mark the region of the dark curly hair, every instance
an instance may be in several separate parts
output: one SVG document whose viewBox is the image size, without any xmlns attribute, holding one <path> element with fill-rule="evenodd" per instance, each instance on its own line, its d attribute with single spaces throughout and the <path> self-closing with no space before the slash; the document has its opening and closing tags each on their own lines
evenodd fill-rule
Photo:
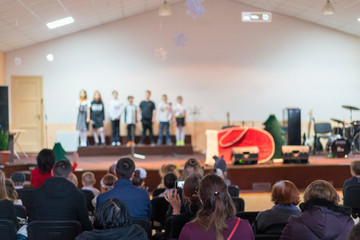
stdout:
<svg viewBox="0 0 360 240">
<path fill-rule="evenodd" d="M 96 209 L 94 219 L 94 228 L 102 230 L 103 229 L 108 229 L 119 228 L 129 226 L 131 225 L 129 212 L 126 206 L 122 201 L 118 199 L 110 198 L 104 202 L 97 208 Z"/>
<path fill-rule="evenodd" d="M 36 159 L 37 161 L 37 165 L 41 174 L 46 174 L 50 173 L 55 163 L 55 153 L 50 149 L 42 149 L 38 154 Z"/>
</svg>

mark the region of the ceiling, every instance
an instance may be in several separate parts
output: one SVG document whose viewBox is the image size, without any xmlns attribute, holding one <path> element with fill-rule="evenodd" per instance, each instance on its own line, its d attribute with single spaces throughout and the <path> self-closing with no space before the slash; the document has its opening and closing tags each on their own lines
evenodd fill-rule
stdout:
<svg viewBox="0 0 360 240">
<path fill-rule="evenodd" d="M 159 8 L 163 0 L 0 0 L 0 51 L 7 52 L 41 42 L 110 22 L 139 14 Z M 360 24 L 357 20 L 360 15 L 360 0 L 333 0 L 337 14 L 330 16 L 321 16 L 321 10 L 326 0 L 231 0 L 263 9 L 267 11 L 275 12 L 312 22 L 332 28 L 358 36 L 360 36 Z M 76 23 L 66 26 L 51 30 L 46 27 L 47 22 L 63 18 L 69 16 L 74 17 Z M 183 0 L 167 0 L 171 4 L 186 2 Z M 228 0 L 215 0 L 218 1 L 230 1 Z"/>
</svg>

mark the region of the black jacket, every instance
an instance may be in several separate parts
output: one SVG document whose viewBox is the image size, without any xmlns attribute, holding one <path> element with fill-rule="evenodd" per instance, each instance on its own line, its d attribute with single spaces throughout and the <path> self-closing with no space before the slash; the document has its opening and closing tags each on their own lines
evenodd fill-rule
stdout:
<svg viewBox="0 0 360 240">
<path fill-rule="evenodd" d="M 102 230 L 95 229 L 91 231 L 87 231 L 80 234 L 75 240 L 105 240 L 103 239 L 110 240 L 147 240 L 148 238 L 146 233 L 143 228 L 135 224 L 130 226 L 126 227 L 110 229 L 106 229 Z"/>
<path fill-rule="evenodd" d="M 14 204 L 9 200 L 2 200 L 4 201 L 0 201 L 0 219 L 10 220 L 14 225 L 17 229 L 19 227 L 18 224 L 15 209 Z"/>
<path fill-rule="evenodd" d="M 53 177 L 45 180 L 41 187 L 35 190 L 33 195 L 32 210 L 30 211 L 29 222 L 38 220 L 40 221 L 63 220 L 75 220 L 80 221 L 84 230 L 91 230 L 92 226 L 88 214 L 86 204 L 85 197 L 71 182 L 66 179 L 58 177 Z"/>
</svg>

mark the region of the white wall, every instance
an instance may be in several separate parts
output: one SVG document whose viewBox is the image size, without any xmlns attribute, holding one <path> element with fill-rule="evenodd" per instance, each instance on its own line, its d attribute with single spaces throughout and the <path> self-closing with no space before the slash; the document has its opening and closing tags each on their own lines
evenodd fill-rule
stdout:
<svg viewBox="0 0 360 240">
<path fill-rule="evenodd" d="M 6 54 L 6 79 L 9 84 L 11 75 L 44 75 L 44 100 L 49 123 L 76 123 L 76 112 L 75 103 L 80 89 L 85 88 L 91 96 L 96 89 L 100 90 L 106 103 L 110 99 L 111 91 L 116 88 L 124 102 L 128 94 L 134 95 L 136 103 L 141 100 L 146 89 L 152 90 L 154 101 L 159 102 L 162 93 L 167 93 L 173 102 L 178 94 L 184 95 L 185 104 L 189 107 L 202 106 L 202 113 L 198 120 L 203 121 L 225 121 L 226 112 L 230 110 L 232 120 L 265 120 L 270 113 L 275 113 L 280 120 L 283 108 L 296 106 L 302 108 L 304 121 L 308 119 L 307 114 L 313 107 L 316 119 L 349 118 L 348 112 L 339 107 L 343 104 L 360 106 L 360 39 L 356 37 L 282 15 L 273 14 L 273 23 L 241 23 L 241 11 L 250 11 L 258 9 L 230 1 L 206 0 L 205 4 L 206 10 L 204 16 L 194 19 L 185 14 L 185 3 L 173 6 L 173 17 L 158 17 L 156 11 L 150 12 L 71 35 L 11 52 Z M 188 40 L 185 48 L 177 49 L 172 39 L 176 31 L 183 31 Z M 160 61 L 155 58 L 153 50 L 161 46 L 169 52 L 167 61 Z M 51 63 L 46 61 L 45 57 L 48 52 L 55 54 L 55 61 Z M 22 57 L 21 66 L 14 66 L 14 57 Z M 360 119 L 360 113 L 356 112 L 354 118 Z"/>
</svg>

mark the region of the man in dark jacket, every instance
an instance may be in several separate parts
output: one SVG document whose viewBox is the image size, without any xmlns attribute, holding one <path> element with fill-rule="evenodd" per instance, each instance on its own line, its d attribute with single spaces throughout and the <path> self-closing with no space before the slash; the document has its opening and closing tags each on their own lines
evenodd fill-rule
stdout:
<svg viewBox="0 0 360 240">
<path fill-rule="evenodd" d="M 139 188 L 133 185 L 131 180 L 134 175 L 135 165 L 133 161 L 129 158 L 121 158 L 117 163 L 115 172 L 118 178 L 118 180 L 115 184 L 113 189 L 104 193 L 100 194 L 97 198 L 96 207 L 99 207 L 101 203 L 111 198 L 115 198 L 120 200 L 124 202 L 129 210 L 131 219 L 150 219 L 152 211 L 152 208 L 148 192 L 144 189 Z"/>
<path fill-rule="evenodd" d="M 69 161 L 65 160 L 56 161 L 52 171 L 54 177 L 46 179 L 42 186 L 34 191 L 33 197 L 32 210 L 29 217 L 29 222 L 34 221 L 43 221 L 66 220 L 76 220 L 81 223 L 83 230 L 91 230 L 92 226 L 88 214 L 86 204 L 85 197 L 68 179 L 70 178 L 72 171 L 72 167 Z"/>
</svg>

